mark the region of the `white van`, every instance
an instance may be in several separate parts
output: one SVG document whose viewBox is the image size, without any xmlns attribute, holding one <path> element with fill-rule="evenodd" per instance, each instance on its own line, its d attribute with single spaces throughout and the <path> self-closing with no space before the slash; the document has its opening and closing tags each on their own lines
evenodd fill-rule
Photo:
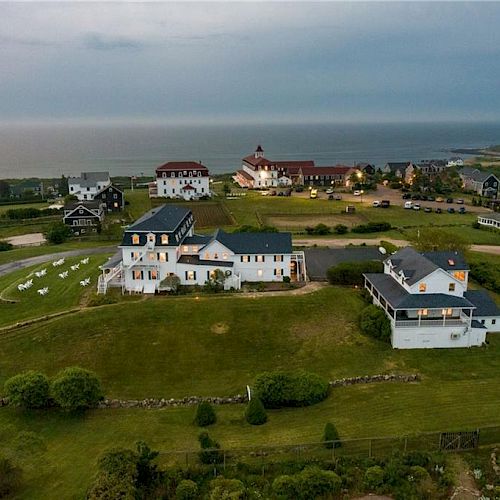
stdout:
<svg viewBox="0 0 500 500">
<path fill-rule="evenodd" d="M 413 208 L 413 204 L 412 201 L 406 201 L 404 204 L 404 208 L 407 209 L 411 209 Z"/>
</svg>

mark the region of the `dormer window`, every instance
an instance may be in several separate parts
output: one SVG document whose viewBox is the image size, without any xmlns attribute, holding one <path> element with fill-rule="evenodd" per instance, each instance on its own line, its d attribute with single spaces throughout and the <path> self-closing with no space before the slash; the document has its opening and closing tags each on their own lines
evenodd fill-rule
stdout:
<svg viewBox="0 0 500 500">
<path fill-rule="evenodd" d="M 161 237 L 161 244 L 164 245 L 168 245 L 169 241 L 169 238 L 167 234 L 162 234 Z"/>
<path fill-rule="evenodd" d="M 148 242 L 155 242 L 155 235 L 151 233 L 149 234 L 148 235 Z"/>
<path fill-rule="evenodd" d="M 419 286 L 419 292 L 426 292 L 426 287 L 427 289 L 426 283 L 420 283 Z"/>
<path fill-rule="evenodd" d="M 451 266 L 455 266 L 455 261 L 452 259 L 448 259 L 448 264 Z"/>
<path fill-rule="evenodd" d="M 135 245 L 139 245 L 140 241 L 140 238 L 138 234 L 134 234 L 132 237 L 132 244 Z"/>
</svg>

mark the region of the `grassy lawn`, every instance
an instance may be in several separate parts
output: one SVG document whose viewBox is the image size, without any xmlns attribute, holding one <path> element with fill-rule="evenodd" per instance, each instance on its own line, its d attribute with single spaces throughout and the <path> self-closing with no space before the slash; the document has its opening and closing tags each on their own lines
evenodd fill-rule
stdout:
<svg viewBox="0 0 500 500">
<path fill-rule="evenodd" d="M 79 257 L 67 258 L 64 265 L 54 268 L 50 262 L 10 273 L 0 278 L 0 296 L 3 300 L 0 304 L 0 326 L 8 325 L 31 318 L 35 318 L 72 308 L 78 305 L 83 295 L 95 290 L 97 277 L 100 273 L 98 266 L 106 261 L 109 255 L 94 255 L 89 257 L 89 263 L 85 265 L 81 264 L 79 269 L 75 271 L 70 271 L 70 266 L 79 262 L 85 256 Z M 29 289 L 21 292 L 17 288 L 18 283 L 25 283 L 29 278 L 33 278 L 33 286 Z M 91 284 L 85 288 L 81 286 L 79 281 L 91 276 Z M 49 287 L 49 293 L 45 296 L 38 295 L 37 290 L 44 287 Z M 42 269 L 48 270 L 46 276 L 37 278 L 34 273 Z M 65 279 L 61 279 L 58 274 L 69 269 L 69 276 Z M 15 303 L 6 302 L 10 300 Z"/>
<path fill-rule="evenodd" d="M 423 382 L 410 384 L 390 383 L 335 388 L 327 400 L 309 408 L 272 411 L 268 423 L 260 427 L 250 426 L 243 421 L 244 407 L 237 405 L 218 408 L 218 422 L 209 431 L 226 448 L 319 441 L 325 421 L 334 421 L 343 438 L 396 435 L 444 429 L 464 429 L 499 423 L 500 379 L 498 360 L 500 352 L 500 335 L 490 336 L 490 344 L 486 348 L 413 351 L 396 351 L 359 333 L 354 312 L 363 305 L 357 290 L 329 287 L 310 295 L 260 298 L 227 297 L 159 298 L 86 310 L 74 315 L 3 334 L 0 338 L 0 381 L 25 369 L 38 369 L 52 375 L 62 367 L 77 364 L 95 370 L 102 379 L 108 395 L 122 398 L 175 397 L 190 395 L 226 395 L 242 392 L 258 372 L 271 369 L 308 369 L 329 378 L 391 372 L 421 373 Z M 26 488 L 22 498 L 81 498 L 94 472 L 96 457 L 105 449 L 115 446 L 132 446 L 137 439 L 144 439 L 161 451 L 196 449 L 198 429 L 192 423 L 194 408 L 176 408 L 165 410 L 95 410 L 78 419 L 55 411 L 27 414 L 12 408 L 0 408 L 0 427 L 7 435 L 3 442 L 4 449 L 12 446 L 9 440 L 20 430 L 33 430 L 47 442 L 47 452 L 20 458 L 26 470 Z"/>
</svg>

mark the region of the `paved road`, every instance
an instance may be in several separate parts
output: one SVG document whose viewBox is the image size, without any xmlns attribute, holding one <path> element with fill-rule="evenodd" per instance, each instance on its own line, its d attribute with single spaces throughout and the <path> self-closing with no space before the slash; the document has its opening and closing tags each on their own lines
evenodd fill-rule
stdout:
<svg viewBox="0 0 500 500">
<path fill-rule="evenodd" d="M 80 249 L 42 255 L 24 259 L 0 265 L 0 276 L 7 274 L 16 270 L 21 269 L 53 260 L 56 260 L 63 257 L 71 257 L 85 255 L 91 255 L 107 253 L 114 253 L 117 249 L 117 245 L 111 246 Z"/>
</svg>

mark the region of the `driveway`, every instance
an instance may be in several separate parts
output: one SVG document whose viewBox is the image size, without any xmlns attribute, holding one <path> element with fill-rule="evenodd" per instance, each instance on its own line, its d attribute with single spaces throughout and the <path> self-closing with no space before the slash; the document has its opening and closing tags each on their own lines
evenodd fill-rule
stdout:
<svg viewBox="0 0 500 500">
<path fill-rule="evenodd" d="M 79 256 L 100 254 L 116 252 L 118 246 L 115 245 L 111 246 L 80 249 L 62 252 L 51 253 L 24 259 L 0 265 L 0 277 L 16 270 L 21 269 L 35 265 L 62 258 Z"/>
</svg>

